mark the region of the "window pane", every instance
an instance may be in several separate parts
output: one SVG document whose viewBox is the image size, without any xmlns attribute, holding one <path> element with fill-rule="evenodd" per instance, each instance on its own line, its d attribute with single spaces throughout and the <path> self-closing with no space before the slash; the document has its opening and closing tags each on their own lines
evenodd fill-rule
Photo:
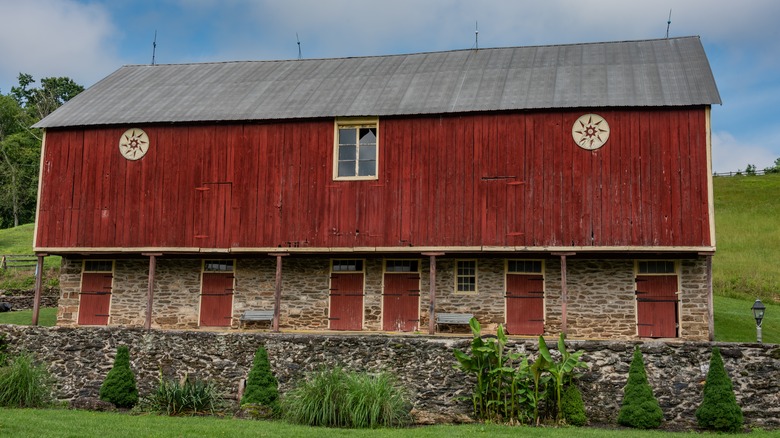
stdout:
<svg viewBox="0 0 780 438">
<path fill-rule="evenodd" d="M 341 161 L 348 160 L 356 160 L 356 153 L 357 149 L 354 145 L 348 146 L 341 145 L 339 148 L 339 155 L 338 159 Z"/>
<path fill-rule="evenodd" d="M 356 145 L 356 130 L 352 128 L 343 128 L 339 130 L 339 145 Z"/>
<path fill-rule="evenodd" d="M 359 161 L 359 176 L 374 176 L 376 173 L 375 169 L 376 169 L 376 160 L 372 160 L 368 161 Z"/>
<path fill-rule="evenodd" d="M 376 144 L 376 132 L 375 128 L 360 128 L 360 142 L 361 146 L 369 144 Z"/>
<path fill-rule="evenodd" d="M 354 162 L 350 161 L 344 162 L 340 161 L 338 165 L 338 177 L 344 177 L 355 176 L 355 166 Z"/>
<path fill-rule="evenodd" d="M 233 260 L 206 260 L 204 270 L 207 271 L 233 271 Z"/>
<path fill-rule="evenodd" d="M 112 261 L 98 260 L 100 261 L 85 261 L 84 271 L 89 272 L 112 272 Z"/>
<path fill-rule="evenodd" d="M 376 160 L 376 146 L 374 145 L 365 146 L 362 142 L 359 150 L 360 160 Z"/>
<path fill-rule="evenodd" d="M 337 272 L 361 272 L 363 269 L 363 260 L 332 260 L 332 271 Z"/>
</svg>

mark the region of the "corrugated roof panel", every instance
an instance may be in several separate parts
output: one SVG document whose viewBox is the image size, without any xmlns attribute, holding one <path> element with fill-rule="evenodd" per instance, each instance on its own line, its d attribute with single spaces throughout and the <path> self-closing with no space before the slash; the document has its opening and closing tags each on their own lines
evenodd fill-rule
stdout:
<svg viewBox="0 0 780 438">
<path fill-rule="evenodd" d="M 720 98 L 708 61 L 698 36 L 657 40 L 471 50 L 355 58 L 241 62 L 123 67 L 80 94 L 36 125 L 42 127 L 143 123 L 257 120 L 351 116 L 379 116 L 481 111 L 616 106 L 674 106 L 719 104 Z"/>
</svg>

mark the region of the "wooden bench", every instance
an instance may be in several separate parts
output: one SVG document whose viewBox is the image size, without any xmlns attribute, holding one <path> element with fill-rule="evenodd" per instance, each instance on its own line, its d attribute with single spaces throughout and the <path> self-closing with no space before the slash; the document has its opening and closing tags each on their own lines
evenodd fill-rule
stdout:
<svg viewBox="0 0 780 438">
<path fill-rule="evenodd" d="M 463 313 L 435 313 L 437 324 L 463 324 L 468 325 L 470 320 L 473 316 L 473 314 Z"/>
<path fill-rule="evenodd" d="M 245 322 L 266 321 L 272 321 L 274 312 L 271 310 L 246 310 L 240 318 L 240 322 L 245 323 Z"/>
</svg>

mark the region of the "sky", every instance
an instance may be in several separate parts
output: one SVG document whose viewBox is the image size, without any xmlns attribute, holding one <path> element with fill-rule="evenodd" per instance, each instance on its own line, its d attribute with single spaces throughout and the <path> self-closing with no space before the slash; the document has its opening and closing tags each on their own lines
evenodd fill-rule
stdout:
<svg viewBox="0 0 780 438">
<path fill-rule="evenodd" d="M 535 0 L 163 0 L 0 0 L 0 93 L 7 94 L 17 82 L 18 73 L 30 73 L 35 78 L 68 76 L 87 88 L 124 65 L 151 63 L 156 32 L 155 62 L 161 64 L 243 60 L 297 59 L 299 39 L 302 58 L 369 56 L 475 48 L 477 27 L 479 48 L 653 39 L 666 37 L 668 17 L 671 10 L 670 37 L 700 35 L 724 104 L 712 106 L 713 171 L 718 172 L 736 171 L 754 163 L 759 170 L 772 165 L 780 155 L 780 117 L 777 110 L 780 97 L 780 0 L 744 0 L 737 2 L 722 0 Z"/>
</svg>

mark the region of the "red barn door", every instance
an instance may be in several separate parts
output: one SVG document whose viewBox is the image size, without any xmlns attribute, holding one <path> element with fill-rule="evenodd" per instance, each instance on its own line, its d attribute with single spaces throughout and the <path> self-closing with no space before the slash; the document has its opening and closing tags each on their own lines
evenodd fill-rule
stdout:
<svg viewBox="0 0 780 438">
<path fill-rule="evenodd" d="M 383 308 L 383 331 L 413 331 L 419 329 L 419 317 L 420 277 L 419 272 L 404 272 L 404 269 L 417 270 L 418 262 L 402 260 L 398 262 L 387 260 L 387 268 L 398 269 L 398 271 L 387 271 L 384 275 Z"/>
<path fill-rule="evenodd" d="M 544 303 L 543 276 L 531 274 L 520 274 L 506 273 L 506 328 L 508 333 L 522 335 L 541 335 L 544 331 Z"/>
<path fill-rule="evenodd" d="M 678 275 L 637 275 L 636 282 L 638 333 L 639 337 L 662 338 L 668 338 L 677 337 L 678 305 L 677 293 L 678 289 Z"/>
<path fill-rule="evenodd" d="M 202 288 L 200 312 L 200 326 L 225 327 L 231 325 L 232 319 L 232 308 L 234 277 L 232 272 L 223 273 L 209 272 L 202 273 Z"/>
<path fill-rule="evenodd" d="M 82 280 L 79 307 L 78 322 L 79 325 L 107 325 L 108 321 L 111 296 L 113 274 L 108 272 L 84 272 L 82 275 Z"/>
<path fill-rule="evenodd" d="M 363 308 L 363 289 L 364 277 L 363 273 L 331 273 L 330 294 L 330 314 L 329 318 L 331 330 L 362 330 Z"/>
</svg>

